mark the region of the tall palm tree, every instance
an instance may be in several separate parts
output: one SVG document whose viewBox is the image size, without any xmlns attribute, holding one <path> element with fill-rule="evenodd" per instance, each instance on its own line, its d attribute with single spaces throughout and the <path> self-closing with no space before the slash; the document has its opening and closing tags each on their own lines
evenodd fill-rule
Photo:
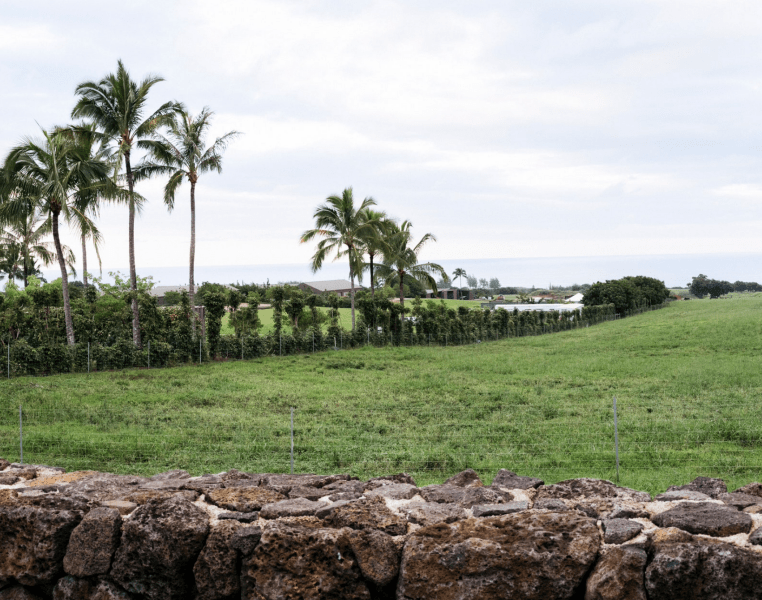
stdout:
<svg viewBox="0 0 762 600">
<path fill-rule="evenodd" d="M 412 225 L 409 221 L 405 221 L 400 225 L 390 224 L 390 233 L 387 238 L 387 247 L 384 253 L 384 259 L 378 270 L 379 276 L 383 277 L 390 285 L 399 285 L 399 296 L 401 308 L 401 320 L 404 314 L 404 281 L 406 277 L 412 277 L 424 285 L 430 287 L 436 293 L 437 289 L 436 280 L 432 274 L 438 274 L 446 283 L 449 279 L 443 267 L 435 263 L 419 263 L 418 255 L 427 243 L 436 241 L 435 235 L 427 232 L 416 244 L 412 246 Z"/>
<path fill-rule="evenodd" d="M 467 277 L 467 273 L 464 269 L 460 268 L 456 268 L 454 272 L 453 273 L 453 279 L 458 278 L 460 278 L 460 286 L 462 289 L 462 277 L 465 276 Z"/>
<path fill-rule="evenodd" d="M 369 262 L 363 265 L 363 269 L 368 268 L 370 278 L 371 296 L 374 300 L 375 294 L 375 284 L 374 259 L 383 255 L 386 234 L 389 228 L 389 224 L 395 221 L 392 219 L 388 219 L 385 211 L 377 211 L 369 208 L 365 210 L 365 220 L 370 227 L 364 229 L 360 236 L 362 253 L 368 254 Z"/>
<path fill-rule="evenodd" d="M 7 222 L 21 221 L 29 213 L 29 200 L 44 215 L 50 219 L 55 250 L 61 273 L 67 341 L 72 346 L 75 342 L 69 295 L 68 276 L 64 250 L 59 234 L 59 217 L 70 223 L 75 217 L 75 207 L 81 193 L 94 189 L 109 182 L 109 167 L 107 163 L 93 158 L 84 147 L 75 143 L 61 131 L 53 130 L 49 132 L 43 130 L 43 139 L 25 138 L 20 145 L 12 149 L 6 158 L 2 168 L 3 177 L 0 183 L 0 216 Z"/>
<path fill-rule="evenodd" d="M 134 176 L 131 163 L 131 153 L 136 141 L 150 137 L 157 129 L 170 123 L 175 113 L 182 108 L 182 104 L 172 101 L 163 104 L 155 111 L 145 118 L 148 94 L 152 87 L 164 79 L 151 74 L 138 84 L 133 80 L 119 59 L 116 73 L 108 74 L 98 82 L 88 81 L 78 85 L 75 92 L 80 98 L 72 111 L 72 117 L 89 119 L 96 125 L 106 139 L 116 144 L 120 167 L 123 157 L 128 191 L 129 221 L 128 225 L 129 241 L 130 285 L 132 293 L 133 341 L 136 346 L 141 347 L 139 317 L 137 297 L 137 279 L 135 261 L 134 227 L 136 210 L 140 207 L 134 192 Z"/>
<path fill-rule="evenodd" d="M 241 133 L 235 131 L 231 131 L 220 137 L 209 147 L 204 146 L 213 113 L 208 107 L 204 107 L 196 117 L 181 109 L 174 120 L 168 124 L 167 135 L 154 134 L 154 139 L 138 141 L 138 147 L 148 151 L 148 159 L 137 168 L 136 175 L 140 178 L 155 174 L 170 175 L 164 191 L 164 201 L 170 211 L 174 208 L 176 190 L 186 178 L 190 184 L 191 231 L 190 236 L 189 284 L 190 305 L 194 307 L 195 223 L 196 219 L 195 204 L 195 188 L 200 174 L 212 171 L 222 173 L 222 155 L 228 144 Z"/>
<path fill-rule="evenodd" d="M 341 196 L 333 195 L 326 198 L 326 202 L 318 206 L 313 216 L 316 227 L 303 233 L 300 242 L 305 243 L 317 237 L 323 238 L 319 242 L 311 264 L 313 272 L 318 272 L 328 254 L 335 252 L 335 260 L 347 255 L 349 263 L 352 329 L 355 330 L 355 299 L 354 282 L 355 276 L 362 277 L 361 245 L 363 236 L 375 226 L 367 221 L 366 209 L 376 204 L 372 197 L 366 197 L 359 207 L 355 207 L 352 187 L 344 189 Z"/>
</svg>

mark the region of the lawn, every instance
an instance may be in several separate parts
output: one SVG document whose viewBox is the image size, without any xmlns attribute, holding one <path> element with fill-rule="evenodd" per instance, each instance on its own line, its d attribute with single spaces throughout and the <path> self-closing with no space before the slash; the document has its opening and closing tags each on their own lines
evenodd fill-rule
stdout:
<svg viewBox="0 0 762 600">
<path fill-rule="evenodd" d="M 656 492 L 700 475 L 724 477 L 731 488 L 762 478 L 762 297 L 746 296 L 726 300 L 677 302 L 661 310 L 576 331 L 457 347 L 375 348 L 174 368 L 13 379 L 0 384 L 0 456 L 18 460 L 18 406 L 24 406 L 24 461 L 57 465 L 70 469 L 92 469 L 149 474 L 172 468 L 184 468 L 196 474 L 234 468 L 262 472 L 289 471 L 290 411 L 294 407 L 296 472 L 347 472 L 361 477 L 407 471 L 421 484 L 438 481 L 466 467 L 476 468 L 488 482 L 500 467 L 550 481 L 583 476 L 616 479 L 612 398 L 617 396 L 621 484 Z"/>
</svg>

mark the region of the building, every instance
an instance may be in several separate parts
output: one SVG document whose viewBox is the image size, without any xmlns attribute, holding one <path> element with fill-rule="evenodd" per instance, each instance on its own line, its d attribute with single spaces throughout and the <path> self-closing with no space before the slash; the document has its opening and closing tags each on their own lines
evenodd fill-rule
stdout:
<svg viewBox="0 0 762 600">
<path fill-rule="evenodd" d="M 304 291 L 315 294 L 335 293 L 339 296 L 349 296 L 352 288 L 350 281 L 346 280 L 328 280 L 324 281 L 317 281 L 300 283 L 298 287 Z M 355 284 L 354 288 L 355 292 L 364 288 L 359 284 Z"/>
<path fill-rule="evenodd" d="M 460 299 L 467 300 L 474 300 L 474 295 L 473 291 L 469 290 L 464 291 L 457 288 L 444 288 L 437 290 L 436 294 L 430 289 L 426 289 L 426 298 Z"/>
</svg>

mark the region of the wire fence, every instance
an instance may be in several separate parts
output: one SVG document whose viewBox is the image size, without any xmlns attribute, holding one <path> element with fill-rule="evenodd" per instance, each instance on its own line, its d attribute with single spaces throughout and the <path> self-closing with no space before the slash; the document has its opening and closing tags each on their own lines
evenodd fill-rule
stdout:
<svg viewBox="0 0 762 600">
<path fill-rule="evenodd" d="M 197 474 L 234 468 L 254 472 L 348 472 L 361 478 L 407 471 L 420 483 L 435 482 L 471 466 L 489 479 L 500 467 L 552 481 L 583 476 L 617 480 L 617 449 L 620 482 L 639 489 L 654 490 L 690 480 L 699 475 L 724 477 L 744 482 L 759 479 L 762 469 L 762 407 L 751 401 L 716 403 L 699 399 L 680 401 L 618 398 L 616 433 L 612 397 L 583 404 L 517 402 L 434 407 L 391 405 L 376 409 L 327 407 L 270 410 L 138 405 L 73 405 L 50 408 L 22 406 L 0 412 L 0 456 L 15 461 L 21 458 L 22 428 L 24 462 L 60 466 L 69 470 L 82 469 L 150 474 L 173 468 L 183 468 Z"/>
</svg>

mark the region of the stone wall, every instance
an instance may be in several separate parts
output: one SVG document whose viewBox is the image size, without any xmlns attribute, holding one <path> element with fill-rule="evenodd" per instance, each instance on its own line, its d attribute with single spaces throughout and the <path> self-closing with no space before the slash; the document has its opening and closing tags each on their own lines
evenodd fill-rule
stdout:
<svg viewBox="0 0 762 600">
<path fill-rule="evenodd" d="M 41 598 L 94 600 L 161 599 L 398 599 L 402 600 L 523 598 L 530 599 L 762 599 L 762 484 L 754 483 L 728 494 L 723 480 L 700 478 L 687 485 L 673 487 L 656 497 L 600 480 L 578 479 L 545 486 L 541 480 L 501 470 L 490 486 L 484 486 L 473 470 L 464 471 L 440 485 L 420 487 L 406 474 L 360 481 L 347 475 L 292 475 L 231 472 L 194 478 L 182 470 L 147 478 L 12 464 L 0 462 L 0 600 Z"/>
</svg>

